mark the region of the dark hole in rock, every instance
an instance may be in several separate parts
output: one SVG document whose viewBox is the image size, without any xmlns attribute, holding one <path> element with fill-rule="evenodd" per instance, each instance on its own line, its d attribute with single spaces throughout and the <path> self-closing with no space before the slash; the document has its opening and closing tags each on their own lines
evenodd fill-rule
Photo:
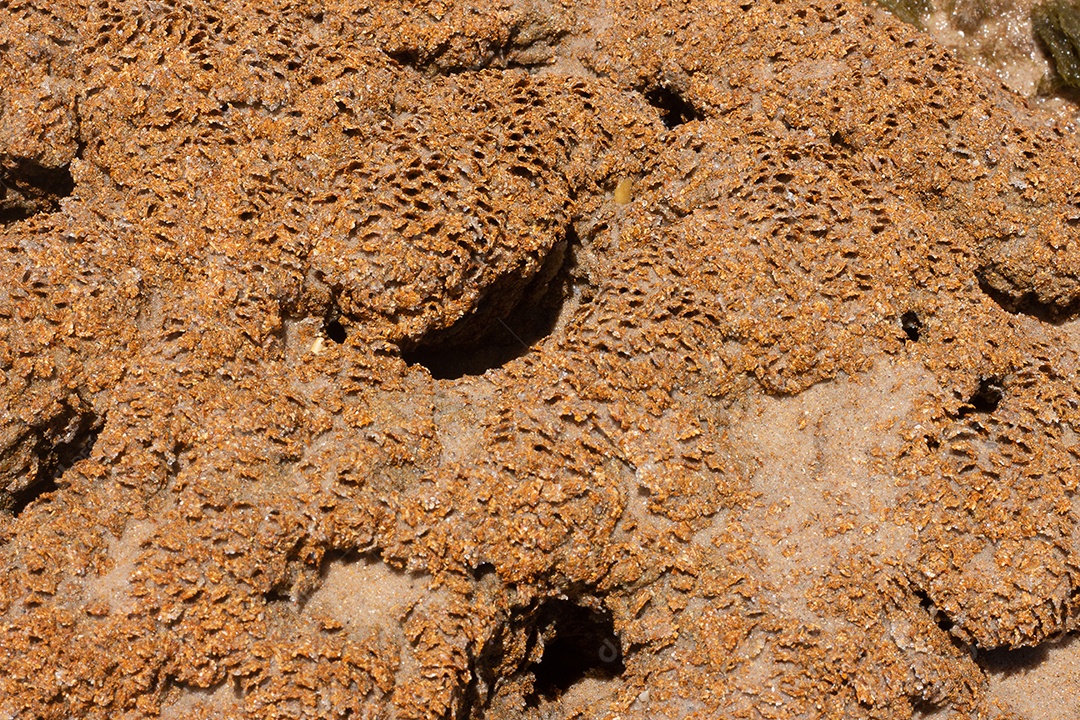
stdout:
<svg viewBox="0 0 1080 720">
<path fill-rule="evenodd" d="M 324 335 L 331 341 L 339 344 L 344 343 L 347 338 L 347 333 L 344 327 L 340 322 L 341 312 L 336 302 L 331 304 L 324 318 L 322 330 Z"/>
<path fill-rule="evenodd" d="M 943 708 L 948 706 L 937 704 L 930 700 L 917 696 L 910 698 L 913 720 L 919 720 L 926 718 L 943 717 Z"/>
<path fill-rule="evenodd" d="M 470 572 L 475 580 L 480 580 L 493 575 L 496 573 L 496 567 L 491 563 L 485 562 L 480 564 Z"/>
<path fill-rule="evenodd" d="M 955 625 L 952 621 L 945 613 L 938 609 L 932 600 L 926 592 L 920 589 L 916 589 L 913 594 L 919 599 L 921 607 L 926 611 L 941 630 L 951 635 L 950 632 Z M 954 643 L 959 641 L 954 638 Z"/>
<path fill-rule="evenodd" d="M 959 417 L 964 417 L 973 413 L 989 414 L 995 411 L 1004 395 L 1004 387 L 999 377 L 981 378 L 978 388 L 960 409 L 958 413 Z"/>
<path fill-rule="evenodd" d="M 33 160 L 0 155 L 0 225 L 25 219 L 40 212 L 54 212 L 59 209 L 59 199 L 72 195 L 75 184 L 68 166 L 52 168 L 41 165 Z"/>
<path fill-rule="evenodd" d="M 291 599 L 290 594 L 291 586 L 284 584 L 276 585 L 268 590 L 263 596 L 266 603 L 288 603 Z"/>
<path fill-rule="evenodd" d="M 917 313 L 913 311 L 907 311 L 900 318 L 902 328 L 908 339 L 912 342 L 918 342 L 920 338 L 923 324 Z"/>
<path fill-rule="evenodd" d="M 450 340 L 423 338 L 412 347 L 403 350 L 402 356 L 406 363 L 424 365 L 435 379 L 456 379 L 466 376 L 478 376 L 490 369 L 498 368 L 530 352 L 531 348 L 553 332 L 562 313 L 566 301 L 574 295 L 577 265 L 574 255 L 577 238 L 571 228 L 564 240 L 550 252 L 541 269 L 520 294 L 514 306 L 502 316 L 489 312 L 485 315 L 484 300 L 473 315 L 465 317 L 449 331 Z"/>
<path fill-rule="evenodd" d="M 336 343 L 344 343 L 347 338 L 347 334 L 344 328 L 340 322 L 335 320 L 325 324 L 324 332 L 327 338 Z"/>
<path fill-rule="evenodd" d="M 541 698 L 553 700 L 582 680 L 589 678 L 610 679 L 620 676 L 625 669 L 621 644 L 614 630 L 613 621 L 610 612 L 590 609 L 568 600 L 550 600 L 542 606 L 537 618 L 537 636 L 544 643 L 541 659 L 528 668 L 534 675 L 534 693 L 526 699 L 529 704 L 535 706 Z"/>
<path fill-rule="evenodd" d="M 1056 305 L 1040 302 L 1035 293 L 1029 292 L 1016 296 L 992 286 L 988 280 L 986 271 L 979 271 L 977 278 L 981 290 L 1002 309 L 1011 314 L 1022 314 L 1030 316 L 1042 322 L 1054 325 L 1060 325 L 1080 315 L 1080 301 L 1060 305 Z"/>
<path fill-rule="evenodd" d="M 921 608 L 928 614 L 930 618 L 945 635 L 954 647 L 961 652 L 973 656 L 977 655 L 977 648 L 967 643 L 953 631 L 955 624 L 947 613 L 939 609 L 926 591 L 916 587 L 912 589 L 915 597 L 919 600 Z"/>
<path fill-rule="evenodd" d="M 65 472 L 79 461 L 90 457 L 104 422 L 97 415 L 90 413 L 75 415 L 70 413 L 64 415 L 55 425 L 54 433 L 46 433 L 38 448 L 39 466 L 37 480 L 20 492 L 14 494 L 11 511 L 16 518 L 32 503 L 48 493 L 54 492 L 63 486 L 62 477 Z M 50 442 L 49 437 L 58 438 Z"/>
<path fill-rule="evenodd" d="M 838 130 L 831 133 L 829 140 L 831 145 L 839 149 L 852 151 L 856 149 L 849 140 L 848 134 Z"/>
<path fill-rule="evenodd" d="M 672 129 L 686 122 L 699 119 L 699 114 L 693 105 L 676 92 L 664 86 L 659 86 L 646 92 L 645 97 L 648 103 L 660 111 L 661 120 L 668 129 Z"/>
</svg>

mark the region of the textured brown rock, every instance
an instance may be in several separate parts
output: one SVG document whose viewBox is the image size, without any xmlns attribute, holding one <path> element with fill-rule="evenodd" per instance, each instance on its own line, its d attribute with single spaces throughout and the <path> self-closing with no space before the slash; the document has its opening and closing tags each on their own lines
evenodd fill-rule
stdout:
<svg viewBox="0 0 1080 720">
<path fill-rule="evenodd" d="M 1075 130 L 1038 113 L 916 31 L 858 3 L 550 3 L 290 4 L 2 3 L 0 344 L 0 717 L 858 717 L 1017 717 L 997 673 L 1020 647 L 1061 647 L 1080 622 L 1076 526 L 1080 264 Z"/>
</svg>

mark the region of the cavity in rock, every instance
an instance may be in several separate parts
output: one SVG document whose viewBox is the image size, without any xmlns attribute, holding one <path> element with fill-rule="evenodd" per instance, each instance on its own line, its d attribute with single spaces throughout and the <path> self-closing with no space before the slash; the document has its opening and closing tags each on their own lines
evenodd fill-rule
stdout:
<svg viewBox="0 0 1080 720">
<path fill-rule="evenodd" d="M 486 312 L 482 300 L 476 311 L 462 319 L 447 332 L 433 338 L 423 338 L 402 352 L 402 357 L 409 363 L 426 367 L 434 379 L 456 379 L 466 376 L 476 376 L 528 354 L 535 345 L 553 332 L 567 302 L 573 295 L 576 281 L 574 251 L 577 239 L 572 230 L 568 230 L 566 238 L 551 250 L 542 268 L 520 295 L 517 303 L 504 317 Z M 451 340 L 441 340 L 442 336 L 450 336 Z M 469 331 L 458 331 L 466 326 Z"/>
<path fill-rule="evenodd" d="M 17 517 L 31 504 L 46 494 L 57 490 L 62 486 L 61 479 L 64 473 L 79 461 L 89 457 L 92 453 L 103 423 L 99 417 L 92 413 L 75 416 L 66 415 L 60 425 L 66 425 L 65 432 L 57 442 L 51 443 L 43 439 L 37 450 L 39 465 L 37 479 L 23 490 L 14 494 L 10 508 L 12 515 Z"/>
<path fill-rule="evenodd" d="M 672 129 L 686 122 L 699 119 L 699 114 L 693 105 L 672 89 L 663 86 L 659 86 L 646 92 L 645 97 L 648 103 L 660 111 L 661 120 L 668 129 Z"/>
<path fill-rule="evenodd" d="M 918 314 L 913 311 L 907 311 L 901 317 L 901 326 L 909 341 L 914 342 L 918 342 L 920 338 L 921 332 L 923 326 Z"/>
<path fill-rule="evenodd" d="M 964 417 L 973 413 L 989 414 L 995 411 L 1004 395 L 1004 387 L 1000 378 L 991 377 L 980 380 L 979 386 L 963 407 L 959 411 L 959 416 Z"/>
<path fill-rule="evenodd" d="M 0 225 L 25 219 L 40 212 L 53 212 L 59 209 L 59 200 L 73 193 L 75 183 L 68 166 L 56 168 L 46 167 L 30 159 L 11 157 L 0 154 Z"/>
<path fill-rule="evenodd" d="M 594 610 L 566 600 L 550 600 L 543 606 L 538 616 L 537 634 L 544 642 L 542 658 L 529 668 L 534 677 L 534 694 L 527 700 L 535 706 L 541 698 L 554 699 L 579 682 L 588 678 L 610 679 L 621 675 L 625 669 L 621 644 L 614 630 L 612 616 L 607 612 Z"/>
</svg>

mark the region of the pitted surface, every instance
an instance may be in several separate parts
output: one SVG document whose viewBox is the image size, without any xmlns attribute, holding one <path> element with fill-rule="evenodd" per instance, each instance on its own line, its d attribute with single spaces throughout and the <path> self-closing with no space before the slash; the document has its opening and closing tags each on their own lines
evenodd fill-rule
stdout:
<svg viewBox="0 0 1080 720">
<path fill-rule="evenodd" d="M 338 3 L 315 10 L 284 4 L 1 3 L 0 124 L 0 454 L 0 717 L 919 717 L 1015 718 L 987 656 L 1051 642 L 1080 625 L 1077 464 L 1080 267 L 1077 138 L 918 32 L 857 3 L 558 3 Z"/>
</svg>

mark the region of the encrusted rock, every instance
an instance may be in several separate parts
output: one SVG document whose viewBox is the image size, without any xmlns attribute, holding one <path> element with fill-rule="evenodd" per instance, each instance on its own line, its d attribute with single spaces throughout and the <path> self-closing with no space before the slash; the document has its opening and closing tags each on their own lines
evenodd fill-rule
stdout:
<svg viewBox="0 0 1080 720">
<path fill-rule="evenodd" d="M 1080 420 L 1080 204 L 1075 129 L 1035 110 L 920 32 L 860 3 L 555 3 L 152 4 L 0 3 L 0 173 L 0 620 L 0 717 L 782 717 L 909 718 L 935 712 L 978 719 L 1016 717 L 990 677 L 1002 654 L 1050 642 L 1080 626 L 1077 436 Z"/>
</svg>

